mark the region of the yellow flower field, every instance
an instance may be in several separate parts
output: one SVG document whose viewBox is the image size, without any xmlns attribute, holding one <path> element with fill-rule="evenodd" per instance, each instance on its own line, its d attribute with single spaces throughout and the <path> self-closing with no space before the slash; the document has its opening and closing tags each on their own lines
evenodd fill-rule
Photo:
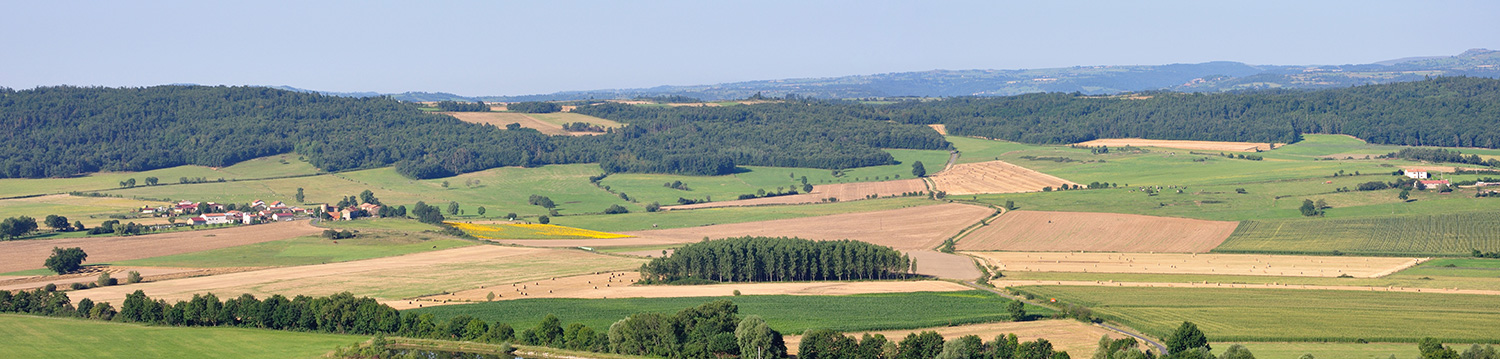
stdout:
<svg viewBox="0 0 1500 359">
<path fill-rule="evenodd" d="M 546 224 L 477 224 L 454 222 L 448 222 L 448 224 L 460 229 L 475 237 L 487 239 L 602 239 L 625 238 L 633 236 L 569 227 Z"/>
</svg>

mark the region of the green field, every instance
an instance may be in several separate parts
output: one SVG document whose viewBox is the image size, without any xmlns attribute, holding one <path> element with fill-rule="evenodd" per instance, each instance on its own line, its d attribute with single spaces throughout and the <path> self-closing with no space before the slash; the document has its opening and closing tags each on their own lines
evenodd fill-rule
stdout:
<svg viewBox="0 0 1500 359">
<path fill-rule="evenodd" d="M 476 245 L 472 241 L 456 239 L 443 235 L 384 230 L 362 229 L 356 238 L 333 241 L 316 236 L 310 236 L 197 252 L 116 262 L 115 265 L 206 268 L 211 267 L 248 267 L 309 265 L 386 257 Z M 398 222 L 392 219 L 383 222 Z M 382 226 L 374 225 L 365 228 Z"/>
<path fill-rule="evenodd" d="M 1500 278 L 1500 259 L 1454 258 L 1432 260 L 1398 273 L 1402 275 L 1432 277 L 1493 278 Z"/>
<path fill-rule="evenodd" d="M 298 358 L 319 358 L 340 346 L 346 346 L 368 339 L 358 336 L 237 328 L 162 327 L 66 318 L 55 318 L 8 314 L 0 314 L 0 336 L 6 339 L 0 347 L 0 357 L 9 358 Z"/>
<path fill-rule="evenodd" d="M 1226 342 L 1220 343 L 1216 342 L 1211 344 L 1215 351 L 1221 353 L 1232 344 L 1242 344 L 1258 359 L 1298 359 L 1304 354 L 1311 354 L 1317 359 L 1387 359 L 1393 356 L 1402 359 L 1411 359 L 1420 358 L 1420 353 L 1416 345 L 1412 343 L 1299 343 L 1277 342 L 1246 342 L 1236 343 Z M 1461 353 L 1466 347 L 1449 345 Z"/>
<path fill-rule="evenodd" d="M 96 173 L 85 176 L 70 178 L 25 179 L 13 178 L 0 180 L 0 198 L 7 197 L 41 194 L 64 193 L 72 191 L 92 191 L 119 188 L 119 182 L 132 178 L 137 179 L 137 186 L 143 186 L 146 177 L 158 177 L 161 184 L 170 184 L 174 188 L 182 177 L 196 178 L 203 177 L 211 181 L 221 178 L 228 180 L 278 177 L 319 173 L 317 169 L 293 154 L 284 154 L 253 159 L 223 168 L 214 168 L 198 166 L 183 166 L 140 172 L 132 172 Z"/>
<path fill-rule="evenodd" d="M 803 168 L 744 166 L 745 172 L 720 176 L 698 176 L 655 174 L 613 174 L 600 183 L 617 192 L 623 192 L 642 203 L 658 202 L 663 205 L 677 204 L 678 198 L 699 199 L 711 199 L 715 201 L 735 200 L 741 194 L 756 194 L 758 189 L 773 193 L 780 188 L 801 190 L 801 177 L 808 177 L 808 183 L 814 185 L 836 183 L 867 182 L 912 178 L 911 167 L 914 162 L 921 161 L 930 174 L 942 169 L 949 157 L 948 151 L 886 149 L 901 164 L 857 168 L 844 171 L 842 176 L 834 177 L 831 170 Z M 681 180 L 690 190 L 686 191 L 667 187 L 663 184 Z"/>
<path fill-rule="evenodd" d="M 1464 268 L 1442 268 L 1429 272 L 1423 265 L 1380 278 L 1287 277 L 1283 276 L 1205 275 L 1193 274 L 1096 273 L 1062 272 L 1037 272 L 1005 271 L 1005 280 L 1078 281 L 1098 281 L 1168 283 L 1202 283 L 1303 285 L 1342 286 L 1361 286 L 1382 289 L 1389 287 L 1445 289 L 1456 288 L 1474 290 L 1489 290 L 1500 291 L 1500 273 L 1486 277 L 1478 276 L 1463 276 Z"/>
<path fill-rule="evenodd" d="M 1495 296 L 1483 295 L 1276 289 L 1168 288 L 1032 286 L 1018 288 L 1045 298 L 1052 298 L 1089 307 L 1097 314 L 1157 337 L 1165 337 L 1184 321 L 1194 322 L 1214 341 L 1354 341 L 1358 339 L 1386 342 L 1411 342 L 1423 337 L 1435 337 L 1450 342 L 1474 342 L 1495 341 L 1500 335 L 1500 302 Z"/>
<path fill-rule="evenodd" d="M 811 204 L 788 206 L 731 207 L 667 211 L 653 213 L 637 212 L 613 215 L 570 216 L 553 218 L 552 224 L 610 232 L 691 227 L 717 224 L 749 222 L 895 209 L 936 204 L 940 203 L 923 198 L 909 197 L 898 197 L 844 202 Z"/>
<path fill-rule="evenodd" d="M 674 298 L 580 299 L 530 299 L 432 307 L 412 310 L 419 313 L 431 313 L 442 319 L 459 315 L 470 315 L 484 320 L 506 322 L 517 328 L 531 328 L 549 313 L 557 315 L 565 323 L 579 322 L 594 328 L 608 328 L 610 324 L 631 314 L 641 312 L 659 312 L 671 314 L 683 309 L 716 300 L 728 299 L 737 304 L 741 315 L 761 315 L 775 329 L 784 333 L 799 333 L 809 329 L 826 328 L 843 331 L 906 329 L 984 322 L 1005 321 L 1009 317 L 1002 309 L 1007 300 L 986 291 L 930 292 L 836 296 L 798 296 L 788 295 Z M 1045 308 L 1028 307 L 1028 313 L 1049 313 Z"/>
<path fill-rule="evenodd" d="M 1031 149 L 1042 149 L 1049 148 L 1049 146 L 1032 145 L 1006 141 L 981 139 L 977 138 L 958 136 L 946 136 L 945 138 L 962 154 L 957 163 L 970 163 L 990 161 L 996 160 L 1010 152 Z"/>
<path fill-rule="evenodd" d="M 1326 253 L 1337 251 L 1345 253 L 1461 255 L 1469 255 L 1472 250 L 1500 251 L 1500 213 L 1489 211 L 1434 215 L 1410 215 L 1344 219 L 1322 218 L 1269 221 L 1244 221 L 1227 240 L 1214 251 L 1220 252 L 1293 252 Z"/>
</svg>

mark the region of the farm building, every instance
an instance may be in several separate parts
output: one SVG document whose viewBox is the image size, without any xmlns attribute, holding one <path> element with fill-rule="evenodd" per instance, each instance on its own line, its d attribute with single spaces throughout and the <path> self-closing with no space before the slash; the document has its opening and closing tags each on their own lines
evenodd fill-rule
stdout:
<svg viewBox="0 0 1500 359">
<path fill-rule="evenodd" d="M 1451 181 L 1445 180 L 1421 180 L 1417 182 L 1421 185 L 1420 188 L 1427 189 L 1431 189 L 1436 188 L 1441 185 L 1444 186 L 1449 186 Z"/>
<path fill-rule="evenodd" d="M 1429 173 L 1426 171 L 1405 171 L 1405 175 L 1410 178 L 1417 179 L 1425 179 L 1429 178 Z"/>
</svg>

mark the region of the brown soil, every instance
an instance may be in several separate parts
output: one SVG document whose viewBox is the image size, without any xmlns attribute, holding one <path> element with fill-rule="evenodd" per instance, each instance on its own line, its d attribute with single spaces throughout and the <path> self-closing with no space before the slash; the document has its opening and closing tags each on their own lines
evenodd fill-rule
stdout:
<svg viewBox="0 0 1500 359">
<path fill-rule="evenodd" d="M 1073 182 L 1002 161 L 956 164 L 950 169 L 937 174 L 931 177 L 936 184 L 938 189 L 950 195 L 960 195 L 994 193 L 1040 192 L 1045 187 L 1059 188 L 1062 184 L 1077 185 Z"/>
<path fill-rule="evenodd" d="M 985 207 L 951 203 L 935 205 L 869 212 L 766 221 L 659 230 L 622 232 L 635 237 L 615 239 L 545 240 L 495 240 L 498 242 L 541 247 L 609 247 L 677 244 L 698 242 L 705 238 L 721 238 L 745 236 L 792 236 L 816 240 L 852 239 L 891 247 L 901 250 L 926 250 L 934 248 L 965 227 L 993 214 L 994 210 Z"/>
<path fill-rule="evenodd" d="M 922 251 L 909 251 L 905 253 L 918 263 L 916 273 L 945 279 L 966 280 L 973 280 L 983 275 L 976 267 L 973 259 L 966 256 L 926 250 Z"/>
<path fill-rule="evenodd" d="M 81 247 L 88 255 L 87 263 L 101 263 L 195 252 L 279 240 L 320 233 L 323 229 L 312 226 L 306 220 L 247 226 L 239 226 L 222 229 L 176 232 L 135 236 L 104 236 L 43 240 L 32 240 L 0 242 L 0 272 L 6 272 L 44 268 L 43 264 L 53 248 Z"/>
<path fill-rule="evenodd" d="M 976 335 L 985 341 L 992 341 L 997 335 L 1016 334 L 1020 341 L 1032 341 L 1041 338 L 1051 342 L 1055 350 L 1067 351 L 1072 358 L 1090 358 L 1096 349 L 1100 337 L 1107 335 L 1116 340 L 1126 335 L 1097 326 L 1073 320 L 1061 319 L 1023 322 L 1003 322 L 965 325 L 907 330 L 896 330 L 872 332 L 867 333 L 884 335 L 889 340 L 899 342 L 908 335 L 925 331 L 935 331 L 946 339 L 950 340 L 967 335 Z M 802 336 L 793 335 L 783 338 L 790 353 L 795 355 Z M 857 340 L 866 333 L 851 333 Z"/>
<path fill-rule="evenodd" d="M 964 252 L 966 254 L 980 258 L 1005 271 L 1112 273 L 1189 274 L 1280 276 L 1303 277 L 1335 277 L 1346 275 L 1362 278 L 1377 278 L 1420 263 L 1425 259 L 1388 257 L 1351 257 L 1225 254 L 1134 253 L 1020 252 Z"/>
<path fill-rule="evenodd" d="M 525 281 L 472 289 L 449 294 L 434 295 L 392 304 L 398 308 L 468 303 L 486 301 L 490 293 L 496 294 L 495 300 L 505 300 L 539 298 L 652 298 L 675 297 L 730 296 L 737 290 L 743 295 L 843 295 L 873 293 L 890 293 L 936 291 L 965 291 L 973 288 L 951 282 L 937 281 L 815 282 L 710 284 L 712 285 L 661 285 L 641 286 L 631 285 L 640 278 L 638 272 L 622 271 Z"/>
<path fill-rule="evenodd" d="M 645 260 L 594 254 L 582 251 L 482 245 L 375 259 L 293 267 L 284 267 L 78 291 L 73 293 L 75 300 L 82 298 L 118 303 L 129 293 L 140 289 L 152 297 L 172 301 L 191 298 L 193 294 L 212 292 L 222 298 L 237 297 L 244 292 L 261 297 L 273 294 L 322 296 L 347 291 L 359 296 L 369 296 L 394 305 L 416 297 L 526 281 L 538 280 L 611 270 L 615 271 L 633 269 Z"/>
<path fill-rule="evenodd" d="M 1012 211 L 962 239 L 957 245 L 958 250 L 975 251 L 1029 251 L 1052 252 L 1080 251 L 1103 252 L 1169 252 L 1200 253 L 1207 252 L 1222 243 L 1235 229 L 1239 222 L 1215 221 L 1123 214 L 1070 212 Z"/>
<path fill-rule="evenodd" d="M 1125 146 L 1146 147 L 1156 147 L 1198 150 L 1245 152 L 1267 151 L 1271 149 L 1271 144 L 1265 143 L 1206 141 L 1166 140 L 1154 140 L 1131 138 L 1122 138 L 1118 139 L 1101 139 L 1079 143 L 1076 145 L 1091 146 L 1100 146 L 1121 147 Z M 1276 144 L 1278 147 L 1285 144 Z"/>
<path fill-rule="evenodd" d="M 682 205 L 665 206 L 661 209 L 668 210 L 744 206 L 777 205 L 793 204 L 816 203 L 822 202 L 829 198 L 836 198 L 840 201 L 849 201 L 866 199 L 871 195 L 882 197 L 900 196 L 906 193 L 928 191 L 922 179 L 908 179 L 906 180 L 815 185 L 812 192 L 803 194 L 742 200 L 724 201 Z"/>
<path fill-rule="evenodd" d="M 1421 171 L 1430 172 L 1453 173 L 1456 168 L 1469 171 L 1482 170 L 1491 170 L 1493 169 L 1471 167 L 1449 166 L 1437 166 L 1403 166 L 1401 167 L 1403 171 Z"/>
</svg>

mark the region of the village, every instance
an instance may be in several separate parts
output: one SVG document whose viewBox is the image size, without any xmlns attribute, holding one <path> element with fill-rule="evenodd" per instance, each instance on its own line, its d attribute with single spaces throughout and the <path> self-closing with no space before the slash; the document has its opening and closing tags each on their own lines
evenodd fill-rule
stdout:
<svg viewBox="0 0 1500 359">
<path fill-rule="evenodd" d="M 378 204 L 366 203 L 337 205 L 319 204 L 310 210 L 294 206 L 289 206 L 281 201 L 267 203 L 261 200 L 256 200 L 246 205 L 223 204 L 212 202 L 197 202 L 182 200 L 171 205 L 157 206 L 143 206 L 137 212 L 141 214 L 167 218 L 171 226 L 189 226 L 268 223 L 310 218 L 325 220 L 351 220 L 363 217 L 381 217 L 384 207 Z M 179 223 L 179 219 L 186 215 L 185 222 Z"/>
</svg>

